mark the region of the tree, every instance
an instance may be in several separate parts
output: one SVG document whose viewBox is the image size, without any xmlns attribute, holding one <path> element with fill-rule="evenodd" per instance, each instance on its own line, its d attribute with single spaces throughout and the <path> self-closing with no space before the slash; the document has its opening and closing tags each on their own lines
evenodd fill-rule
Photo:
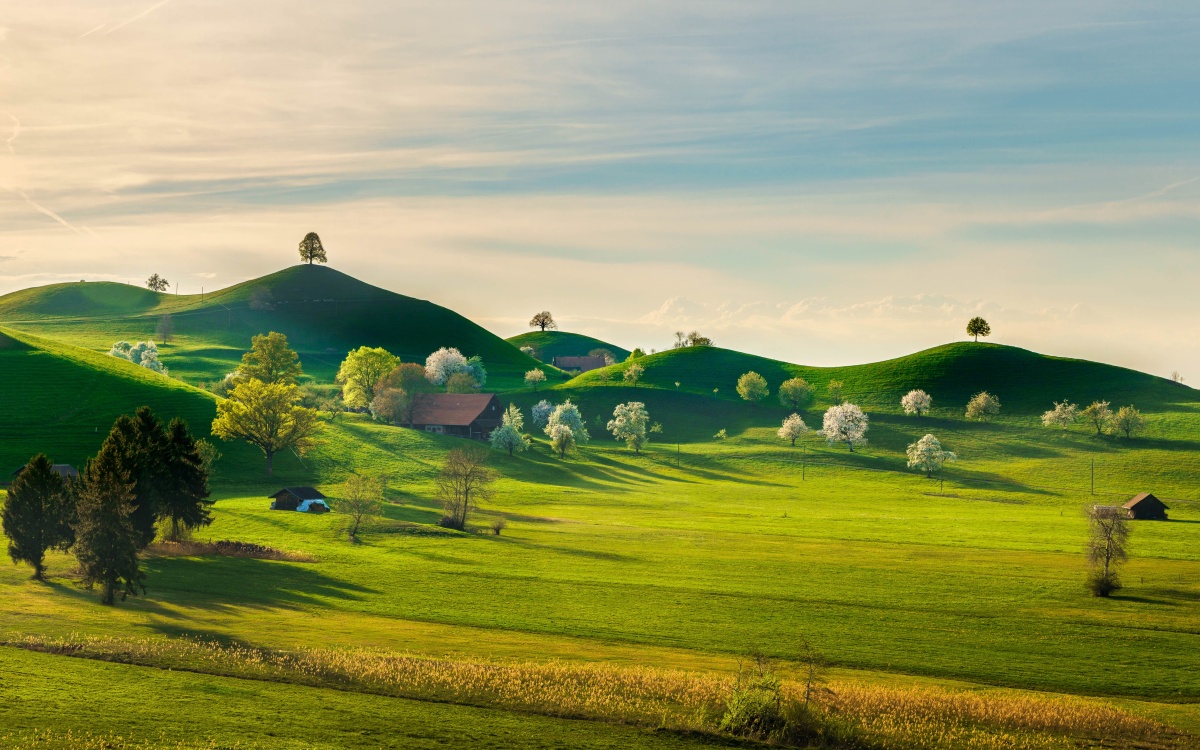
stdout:
<svg viewBox="0 0 1200 750">
<path fill-rule="evenodd" d="M 208 484 L 209 475 L 201 444 L 206 441 L 198 441 L 190 434 L 186 422 L 177 417 L 172 420 L 166 429 L 165 461 L 163 467 L 163 486 L 159 494 L 159 517 L 169 524 L 169 541 L 179 541 L 184 533 L 211 524 L 212 520 L 209 508 L 213 503 L 209 498 L 210 492 Z"/>
<path fill-rule="evenodd" d="M 435 389 L 426 377 L 424 367 L 415 363 L 401 363 L 376 383 L 376 394 L 389 389 L 395 391 L 392 395 L 395 399 L 394 406 L 397 411 L 391 412 L 393 422 L 411 425 L 414 412 L 426 395 Z"/>
<path fill-rule="evenodd" d="M 521 346 L 519 350 L 524 354 L 532 358 L 537 358 L 536 351 L 533 346 L 525 345 Z"/>
<path fill-rule="evenodd" d="M 375 390 L 375 396 L 368 407 L 373 419 L 390 424 L 398 424 L 403 418 L 403 406 L 406 394 L 398 388 L 382 387 L 377 386 Z"/>
<path fill-rule="evenodd" d="M 282 383 L 265 383 L 255 378 L 236 385 L 226 400 L 217 403 L 217 415 L 212 426 L 212 434 L 226 440 L 244 440 L 260 448 L 266 457 L 267 475 L 271 475 L 274 455 L 283 450 L 293 450 L 302 455 L 316 443 L 315 435 L 320 427 L 316 411 L 299 405 L 300 396 L 298 386 Z"/>
<path fill-rule="evenodd" d="M 1090 534 L 1087 549 L 1088 560 L 1091 567 L 1087 585 L 1095 596 L 1106 597 L 1122 587 L 1117 569 L 1127 558 L 1127 542 L 1129 531 L 1124 508 L 1112 506 L 1093 506 L 1088 512 Z"/>
<path fill-rule="evenodd" d="M 1054 402 L 1054 408 L 1045 412 L 1042 417 L 1043 426 L 1050 427 L 1059 427 L 1064 430 L 1071 426 L 1078 420 L 1079 414 L 1078 406 L 1066 400 L 1062 402 Z"/>
<path fill-rule="evenodd" d="M 644 404 L 640 402 L 630 402 L 615 406 L 612 419 L 607 424 L 607 429 L 612 432 L 615 439 L 625 441 L 627 447 L 634 449 L 636 453 L 640 453 L 640 449 L 648 442 L 647 430 L 649 422 L 649 416 Z"/>
<path fill-rule="evenodd" d="M 531 409 L 531 415 L 534 426 L 543 428 L 547 425 L 550 415 L 554 411 L 554 406 L 548 401 L 544 399 L 535 404 Z"/>
<path fill-rule="evenodd" d="M 489 438 L 492 448 L 505 451 L 511 457 L 515 451 L 522 452 L 530 446 L 530 438 L 522 433 L 524 420 L 520 409 L 514 404 L 509 404 L 502 418 L 501 426 L 493 430 Z"/>
<path fill-rule="evenodd" d="M 636 388 L 639 381 L 644 374 L 645 368 L 640 364 L 633 362 L 626 367 L 623 373 L 623 380 Z"/>
<path fill-rule="evenodd" d="M 257 379 L 264 383 L 270 384 L 275 383 L 294 384 L 302 374 L 302 370 L 298 354 L 290 347 L 286 334 L 272 331 L 265 335 L 261 334 L 253 336 L 250 350 L 244 353 L 236 377 L 242 379 Z"/>
<path fill-rule="evenodd" d="M 1184 376 L 1177 370 L 1172 372 L 1170 377 L 1173 382 L 1180 385 L 1184 384 L 1185 380 Z"/>
<path fill-rule="evenodd" d="M 830 401 L 835 404 L 839 404 L 843 401 L 844 395 L 844 385 L 842 381 L 838 380 L 830 380 L 827 384 L 826 389 Z"/>
<path fill-rule="evenodd" d="M 104 444 L 116 458 L 120 472 L 131 484 L 131 511 L 129 520 L 137 534 L 138 550 L 143 549 L 154 541 L 162 501 L 167 485 L 167 435 L 160 421 L 149 408 L 143 406 L 138 409 L 133 417 L 122 415 L 115 420 Z"/>
<path fill-rule="evenodd" d="M 813 395 L 812 387 L 802 378 L 796 377 L 785 381 L 779 386 L 778 396 L 782 405 L 796 410 L 801 410 L 812 401 Z"/>
<path fill-rule="evenodd" d="M 777 434 L 781 439 L 790 440 L 792 448 L 794 447 L 796 439 L 810 430 L 798 414 L 794 413 L 783 420 L 782 425 Z"/>
<path fill-rule="evenodd" d="M 975 419 L 984 420 L 999 413 L 1001 406 L 999 399 L 986 391 L 982 391 L 971 398 L 966 409 L 966 417 L 969 419 Z"/>
<path fill-rule="evenodd" d="M 539 369 L 534 369 L 526 372 L 524 378 L 525 386 L 531 388 L 536 392 L 540 386 L 545 382 L 546 378 L 545 373 Z"/>
<path fill-rule="evenodd" d="M 314 232 L 308 232 L 299 244 L 299 253 L 302 261 L 311 265 L 314 261 L 321 263 L 327 263 L 327 258 L 325 250 L 319 236 Z"/>
<path fill-rule="evenodd" d="M 694 330 L 686 334 L 682 331 L 676 331 L 675 334 L 676 339 L 673 348 L 682 348 L 698 346 L 712 346 L 714 341 L 709 337 L 705 336 Z"/>
<path fill-rule="evenodd" d="M 443 347 L 432 353 L 427 359 L 425 366 L 425 375 L 429 382 L 437 386 L 443 386 L 453 373 L 466 371 L 468 367 L 468 359 L 456 348 L 449 348 Z"/>
<path fill-rule="evenodd" d="M 626 360 L 628 362 L 634 361 L 641 358 L 645 357 L 646 355 L 645 351 L 640 347 L 636 347 L 630 353 Z"/>
<path fill-rule="evenodd" d="M 134 364 L 165 375 L 169 373 L 158 357 L 158 349 L 156 344 L 152 341 L 139 342 L 133 345 L 123 340 L 114 344 L 108 355 L 128 360 Z"/>
<path fill-rule="evenodd" d="M 865 435 L 868 429 L 868 418 L 856 404 L 844 403 L 829 408 L 824 415 L 822 433 L 829 444 L 846 443 L 852 453 L 855 445 L 863 445 L 867 442 Z"/>
<path fill-rule="evenodd" d="M 162 293 L 167 291 L 170 287 L 168 280 L 162 277 L 158 274 L 154 273 L 146 280 L 146 287 L 152 291 Z"/>
<path fill-rule="evenodd" d="M 563 425 L 570 429 L 574 444 L 586 444 L 590 439 L 585 423 L 578 408 L 569 400 L 559 405 L 549 414 L 544 432 L 553 439 L 553 428 L 558 425 Z"/>
<path fill-rule="evenodd" d="M 350 407 L 368 407 L 375 395 L 376 384 L 400 364 L 400 359 L 382 348 L 362 346 L 348 353 L 336 376 L 336 382 L 343 385 L 343 398 Z"/>
<path fill-rule="evenodd" d="M 906 415 L 913 415 L 914 414 L 919 417 L 930 410 L 932 403 L 931 397 L 923 390 L 918 389 L 908 392 L 901 400 L 901 405 Z"/>
<path fill-rule="evenodd" d="M 547 427 L 547 432 L 549 436 L 551 447 L 559 453 L 560 458 L 565 458 L 565 454 L 572 448 L 577 446 L 573 430 L 565 424 L 556 424 Z"/>
<path fill-rule="evenodd" d="M 953 462 L 957 460 L 957 455 L 952 452 L 943 450 L 939 440 L 931 434 L 927 434 L 921 439 L 907 447 L 907 467 L 919 469 L 925 472 L 927 477 L 932 477 L 935 471 L 941 471 L 946 462 Z"/>
<path fill-rule="evenodd" d="M 465 372 L 458 372 L 451 375 L 446 382 L 446 393 L 461 394 L 478 392 L 480 385 L 472 376 Z"/>
<path fill-rule="evenodd" d="M 738 394 L 746 401 L 760 401 L 770 394 L 767 382 L 762 376 L 755 372 L 751 371 L 740 376 L 737 382 L 736 389 Z"/>
<path fill-rule="evenodd" d="M 1134 433 L 1142 431 L 1145 427 L 1146 421 L 1140 411 L 1131 405 L 1122 407 L 1118 410 L 1112 422 L 1114 429 L 1118 432 L 1123 434 L 1127 439 L 1131 439 Z"/>
<path fill-rule="evenodd" d="M 488 456 L 486 451 L 471 447 L 451 450 L 447 455 L 441 471 L 436 481 L 437 493 L 443 504 L 444 514 L 439 523 L 448 528 L 464 530 L 470 513 L 477 507 L 478 503 L 490 497 L 492 484 L 495 480 L 495 473 L 486 466 Z"/>
<path fill-rule="evenodd" d="M 607 366 L 610 365 L 615 364 L 617 360 L 613 352 L 605 348 L 597 348 L 589 351 L 587 356 L 599 357 L 603 358 Z"/>
<path fill-rule="evenodd" d="M 539 328 L 543 332 L 548 329 L 557 329 L 558 327 L 549 311 L 541 311 L 533 316 L 528 326 Z"/>
<path fill-rule="evenodd" d="M 382 516 L 383 489 L 384 483 L 381 477 L 368 477 L 357 473 L 349 476 L 340 488 L 339 495 L 333 502 L 333 511 L 349 516 L 349 526 L 346 532 L 350 540 L 357 542 L 359 529 L 365 518 Z"/>
<path fill-rule="evenodd" d="M 980 336 L 986 337 L 990 335 L 991 331 L 989 324 L 981 317 L 975 316 L 968 323 L 966 329 L 967 334 L 973 336 L 977 343 Z"/>
<path fill-rule="evenodd" d="M 205 439 L 200 439 L 196 441 L 196 450 L 201 460 L 201 466 L 207 476 L 211 478 L 215 464 L 222 456 L 221 452 L 209 441 Z"/>
<path fill-rule="evenodd" d="M 134 503 L 134 481 L 121 465 L 122 438 L 110 433 L 96 457 L 89 461 L 85 470 L 83 486 L 77 503 L 74 552 L 79 563 L 84 584 L 90 587 L 99 584 L 102 589 L 101 602 L 108 605 L 114 604 L 116 591 L 121 591 L 123 599 L 144 590 L 144 574 L 140 568 L 138 556 L 141 536 L 133 524 Z"/>
<path fill-rule="evenodd" d="M 44 580 L 45 565 L 44 560 L 46 552 L 53 548 L 65 549 L 71 541 L 69 495 L 62 479 L 53 469 L 51 460 L 43 454 L 37 454 L 19 473 L 9 487 L 6 501 L 0 514 L 0 524 L 8 541 L 8 553 L 14 564 L 27 563 L 33 567 L 35 580 Z"/>
<path fill-rule="evenodd" d="M 1110 402 L 1106 401 L 1096 401 L 1091 405 L 1080 412 L 1080 417 L 1085 421 L 1091 424 L 1095 427 L 1097 436 L 1102 435 L 1104 431 L 1108 428 L 1113 418 L 1113 413 L 1110 407 Z"/>
<path fill-rule="evenodd" d="M 156 334 L 160 341 L 168 344 L 173 334 L 173 322 L 170 314 L 165 314 L 160 317 L 156 326 Z"/>
</svg>

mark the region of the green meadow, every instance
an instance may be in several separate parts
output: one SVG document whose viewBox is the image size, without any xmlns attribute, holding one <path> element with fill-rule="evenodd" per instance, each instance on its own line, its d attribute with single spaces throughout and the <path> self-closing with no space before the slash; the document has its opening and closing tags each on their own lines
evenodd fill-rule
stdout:
<svg viewBox="0 0 1200 750">
<path fill-rule="evenodd" d="M 217 398 L 194 386 L 232 371 L 254 332 L 288 332 L 312 381 L 329 384 L 344 353 L 358 345 L 384 346 L 412 362 L 443 345 L 482 355 L 500 399 L 526 409 L 541 399 L 579 403 L 593 440 L 559 460 L 538 430 L 530 452 L 490 459 L 500 478 L 466 533 L 441 529 L 434 482 L 444 454 L 462 442 L 344 415 L 324 425 L 320 446 L 305 456 L 281 455 L 268 479 L 261 455 L 245 445 L 223 443 L 213 479 L 215 520 L 196 540 L 238 540 L 292 552 L 297 561 L 157 553 L 145 558 L 148 593 L 107 608 L 77 582 L 73 557 L 53 553 L 47 583 L 31 581 L 26 567 L 0 565 L 0 674 L 10 700 L 0 701 L 0 741 L 19 747 L 69 747 L 80 737 L 127 746 L 236 747 L 684 747 L 737 742 L 690 725 L 421 693 L 288 673 L 251 674 L 249 666 L 171 656 L 170 644 L 192 639 L 273 653 L 315 648 L 523 664 L 560 663 L 671 670 L 727 681 L 751 651 L 764 652 L 794 677 L 808 645 L 829 661 L 832 683 L 1000 696 L 1079 696 L 1195 734 L 1200 725 L 1200 392 L 1136 371 L 981 343 L 953 344 L 876 364 L 817 369 L 710 347 L 671 350 L 639 360 L 646 370 L 636 387 L 624 382 L 625 362 L 572 378 L 547 366 L 549 387 L 530 392 L 520 377 L 537 364 L 516 347 L 576 355 L 606 344 L 582 336 L 529 334 L 505 342 L 444 308 L 370 287 L 325 268 L 298 267 L 200 299 L 103 284 L 57 285 L 0 298 L 0 360 L 11 383 L 0 395 L 0 458 L 14 469 L 39 450 L 78 466 L 97 449 L 114 417 L 145 404 L 207 436 Z M 1150 490 L 1171 506 L 1169 522 L 1134 522 L 1123 590 L 1105 599 L 1084 589 L 1087 506 L 1120 502 Z M 774 435 L 787 410 L 773 396 L 781 381 L 797 375 L 815 386 L 818 398 L 800 414 L 818 430 L 832 379 L 870 415 L 869 444 L 851 452 L 809 433 L 792 447 Z M 330 495 L 351 472 L 386 474 L 388 504 L 354 544 L 344 536 L 345 517 L 269 511 L 266 495 L 285 485 L 312 484 Z M 1105 741 L 1104 731 L 1063 730 L 1049 740 L 959 718 L 998 745 L 943 732 L 938 740 L 877 741 L 881 747 L 1185 747 L 1195 739 Z M 1085 406 L 1098 398 L 1139 407 L 1147 428 L 1132 439 L 1042 427 L 1039 415 L 1064 398 Z M 177 339 L 160 349 L 169 379 L 104 354 L 114 341 L 147 338 L 164 312 L 171 315 Z M 603 430 L 615 404 L 640 400 L 663 429 L 639 455 Z M 960 456 L 939 482 L 906 469 L 904 448 L 928 432 Z M 36 642 L 108 637 L 163 646 L 156 650 L 29 648 Z M 984 388 L 1001 398 L 1001 414 L 984 423 L 964 419 L 965 401 Z M 758 405 L 737 398 L 736 378 L 750 369 L 766 377 L 773 395 Z M 934 396 L 930 415 L 905 416 L 898 399 L 915 387 Z M 205 716 L 204 722 L 170 722 L 175 704 Z M 498 518 L 508 524 L 498 536 L 488 528 Z"/>
</svg>

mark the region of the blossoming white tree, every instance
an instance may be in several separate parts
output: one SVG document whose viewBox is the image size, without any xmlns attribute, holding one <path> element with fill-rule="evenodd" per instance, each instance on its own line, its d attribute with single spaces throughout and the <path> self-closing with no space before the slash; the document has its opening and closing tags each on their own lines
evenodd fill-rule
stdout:
<svg viewBox="0 0 1200 750">
<path fill-rule="evenodd" d="M 978 419 L 982 420 L 999 413 L 1001 406 L 999 399 L 986 391 L 982 391 L 971 398 L 967 406 L 966 415 L 967 419 Z"/>
<path fill-rule="evenodd" d="M 444 385 L 452 374 L 467 371 L 467 358 L 456 348 L 442 347 L 428 356 L 425 365 L 426 378 L 432 383 L 439 386 Z"/>
<path fill-rule="evenodd" d="M 550 416 L 554 409 L 554 405 L 547 400 L 543 399 L 532 407 L 531 412 L 532 420 L 535 427 L 543 428 L 546 426 Z"/>
<path fill-rule="evenodd" d="M 1074 424 L 1078 419 L 1078 406 L 1066 400 L 1062 402 L 1054 402 L 1054 408 L 1045 412 L 1042 417 L 1042 422 L 1045 427 L 1059 427 L 1064 430 Z"/>
<path fill-rule="evenodd" d="M 846 443 L 852 453 L 856 445 L 864 445 L 867 441 L 865 436 L 868 429 L 868 417 L 856 404 L 844 403 L 829 408 L 824 415 L 822 433 L 829 444 Z"/>
<path fill-rule="evenodd" d="M 1080 412 L 1080 417 L 1095 427 L 1097 436 L 1102 434 L 1108 428 L 1112 421 L 1114 414 L 1110 407 L 1110 402 L 1106 401 L 1096 401 L 1091 405 Z"/>
<path fill-rule="evenodd" d="M 496 449 L 507 451 L 510 457 L 515 451 L 520 452 L 526 450 L 530 444 L 530 438 L 521 432 L 524 422 L 522 413 L 516 405 L 510 404 L 502 417 L 502 425 L 493 430 L 489 438 L 491 446 Z"/>
<path fill-rule="evenodd" d="M 134 364 L 164 375 L 168 374 L 166 369 L 158 358 L 158 349 L 156 344 L 152 341 L 139 342 L 132 345 L 128 342 L 122 341 L 114 344 L 108 355 L 128 360 Z"/>
<path fill-rule="evenodd" d="M 927 477 L 932 477 L 934 472 L 940 471 L 945 463 L 956 461 L 957 457 L 955 453 L 943 450 L 939 440 L 931 434 L 927 434 L 921 439 L 907 447 L 908 467 L 925 471 Z"/>
<path fill-rule="evenodd" d="M 810 430 L 798 414 L 794 413 L 783 420 L 782 425 L 778 432 L 778 436 L 784 440 L 790 440 L 792 446 L 794 447 L 796 439 Z"/>
<path fill-rule="evenodd" d="M 624 381 L 636 387 L 644 372 L 644 367 L 635 362 L 629 365 L 624 371 L 623 376 Z"/>
<path fill-rule="evenodd" d="M 909 392 L 901 399 L 901 405 L 906 415 L 912 415 L 921 416 L 931 408 L 932 398 L 923 390 L 917 389 Z"/>
<path fill-rule="evenodd" d="M 560 423 L 547 427 L 547 433 L 550 439 L 550 443 L 553 449 L 559 453 L 560 458 L 564 458 L 567 451 L 576 446 L 576 442 L 574 434 L 570 427 L 565 424 Z"/>
<path fill-rule="evenodd" d="M 624 440 L 627 446 L 634 449 L 636 453 L 640 453 L 640 448 L 644 446 L 648 440 L 647 435 L 647 426 L 649 422 L 649 416 L 644 404 L 640 402 L 630 402 L 617 405 L 613 413 L 613 419 L 608 422 L 607 429 L 613 433 L 615 440 Z"/>
<path fill-rule="evenodd" d="M 553 429 L 560 424 L 570 429 L 574 444 L 586 444 L 590 438 L 583 419 L 577 406 L 568 400 L 558 405 L 549 415 L 544 432 L 553 439 Z"/>
<path fill-rule="evenodd" d="M 539 386 L 545 382 L 546 378 L 545 373 L 539 369 L 534 369 L 525 373 L 524 380 L 526 387 L 531 387 L 535 392 Z"/>
</svg>

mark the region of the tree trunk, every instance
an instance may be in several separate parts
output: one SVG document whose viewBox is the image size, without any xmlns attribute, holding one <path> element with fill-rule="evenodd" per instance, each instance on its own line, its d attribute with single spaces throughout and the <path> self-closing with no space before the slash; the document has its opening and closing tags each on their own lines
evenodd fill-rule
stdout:
<svg viewBox="0 0 1200 750">
<path fill-rule="evenodd" d="M 102 599 L 102 604 L 109 605 L 115 605 L 115 590 L 116 586 L 115 581 L 106 581 L 104 585 L 104 593 Z"/>
<path fill-rule="evenodd" d="M 273 466 L 273 461 L 274 451 L 267 451 L 266 454 L 266 472 L 267 476 L 272 476 Z"/>
<path fill-rule="evenodd" d="M 33 579 L 39 581 L 45 581 L 45 567 L 42 560 L 38 561 L 34 562 L 34 572 Z"/>
</svg>

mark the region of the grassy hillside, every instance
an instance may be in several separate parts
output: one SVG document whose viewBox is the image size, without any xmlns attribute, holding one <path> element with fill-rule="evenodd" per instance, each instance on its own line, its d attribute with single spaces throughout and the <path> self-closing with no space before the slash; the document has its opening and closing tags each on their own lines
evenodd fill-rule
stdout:
<svg viewBox="0 0 1200 750">
<path fill-rule="evenodd" d="M 161 316 L 170 314 L 175 334 L 173 341 L 162 348 L 162 358 L 173 374 L 191 381 L 218 379 L 235 367 L 253 335 L 273 330 L 283 332 L 300 354 L 306 373 L 329 382 L 347 351 L 358 346 L 382 346 L 407 361 L 423 361 L 429 353 L 442 346 L 455 346 L 468 356 L 483 356 L 494 387 L 516 387 L 525 371 L 538 364 L 515 347 L 454 312 L 430 302 L 401 295 L 364 283 L 328 267 L 301 265 L 206 295 L 170 296 L 120 284 L 91 282 L 50 285 L 0 297 L 0 321 L 13 327 L 105 352 L 114 341 L 153 338 Z"/>
<path fill-rule="evenodd" d="M 628 357 L 630 352 L 622 347 L 585 335 L 560 331 L 532 331 L 505 339 L 516 348 L 527 346 L 533 347 L 537 356 L 544 362 L 549 363 L 557 356 L 584 356 L 594 349 L 606 349 L 613 353 L 616 359 L 621 362 Z"/>
</svg>

